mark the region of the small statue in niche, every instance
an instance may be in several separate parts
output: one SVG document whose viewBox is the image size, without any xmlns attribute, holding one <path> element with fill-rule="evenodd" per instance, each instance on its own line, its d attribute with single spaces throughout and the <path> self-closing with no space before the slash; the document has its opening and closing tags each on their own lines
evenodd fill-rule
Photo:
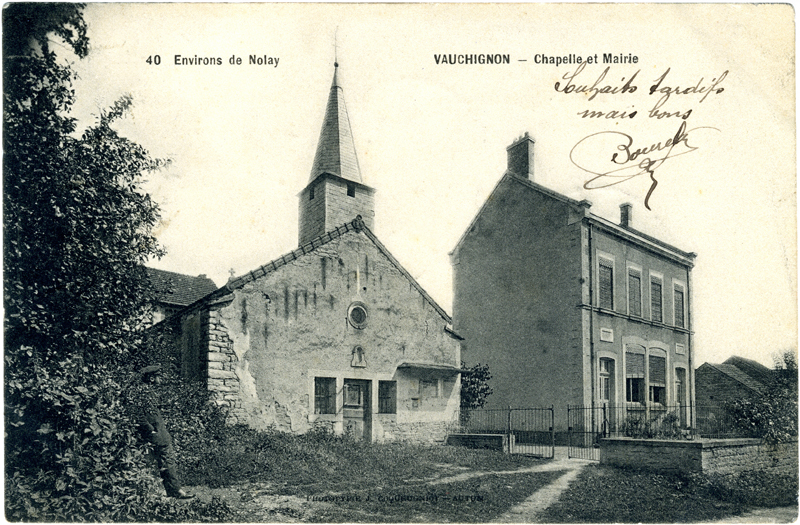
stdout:
<svg viewBox="0 0 800 525">
<path fill-rule="evenodd" d="M 367 367 L 365 356 L 365 350 L 360 346 L 355 346 L 352 351 L 351 363 L 351 367 Z"/>
</svg>

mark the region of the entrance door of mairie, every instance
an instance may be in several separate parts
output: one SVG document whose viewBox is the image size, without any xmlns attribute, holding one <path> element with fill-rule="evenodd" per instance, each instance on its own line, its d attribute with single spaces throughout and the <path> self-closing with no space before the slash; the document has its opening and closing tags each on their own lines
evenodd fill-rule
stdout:
<svg viewBox="0 0 800 525">
<path fill-rule="evenodd" d="M 351 435 L 357 440 L 364 440 L 371 441 L 371 400 L 370 396 L 371 388 L 371 381 L 366 380 L 344 379 L 344 404 L 343 408 L 344 424 L 344 429 L 345 433 Z"/>
</svg>

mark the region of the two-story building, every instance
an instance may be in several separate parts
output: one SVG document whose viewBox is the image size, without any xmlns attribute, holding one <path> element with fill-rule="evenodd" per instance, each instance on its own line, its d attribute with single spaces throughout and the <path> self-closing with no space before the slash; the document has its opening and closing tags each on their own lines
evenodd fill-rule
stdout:
<svg viewBox="0 0 800 525">
<path fill-rule="evenodd" d="M 631 204 L 622 204 L 619 224 L 590 213 L 591 202 L 568 198 L 533 181 L 533 140 L 526 134 L 508 147 L 508 168 L 450 255 L 454 274 L 454 329 L 463 337 L 462 354 L 466 364 L 487 363 L 494 379 L 487 407 L 579 406 L 586 407 L 609 407 L 608 420 L 673 410 L 687 427 L 691 422 L 693 401 L 692 272 L 695 256 L 633 228 Z"/>
</svg>

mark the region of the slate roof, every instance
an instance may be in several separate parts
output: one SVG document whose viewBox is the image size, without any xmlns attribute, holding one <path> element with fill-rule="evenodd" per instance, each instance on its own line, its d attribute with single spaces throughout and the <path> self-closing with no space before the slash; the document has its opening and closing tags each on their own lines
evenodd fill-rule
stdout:
<svg viewBox="0 0 800 525">
<path fill-rule="evenodd" d="M 495 193 L 503 182 L 508 181 L 516 182 L 529 189 L 540 193 L 548 197 L 573 207 L 577 211 L 582 209 L 586 220 L 610 233 L 649 250 L 668 257 L 692 268 L 696 253 L 686 252 L 656 238 L 629 227 L 623 227 L 588 211 L 592 203 L 586 200 L 577 201 L 530 180 L 515 175 L 507 171 L 495 187 L 459 240 L 451 254 L 455 253 L 487 206 L 492 200 L 491 195 Z"/>
<path fill-rule="evenodd" d="M 753 360 L 737 356 L 732 356 L 722 364 L 733 365 L 756 381 L 765 384 L 769 383 L 773 379 L 774 373 L 771 369 Z"/>
<path fill-rule="evenodd" d="M 736 381 L 751 390 L 760 394 L 765 391 L 766 385 L 763 383 L 753 378 L 734 365 L 725 363 L 721 364 L 704 363 L 708 366 Z"/>
<path fill-rule="evenodd" d="M 363 183 L 357 157 L 351 128 L 343 94 L 343 90 L 337 80 L 338 62 L 335 69 L 325 115 L 311 172 L 309 182 L 311 182 L 324 173 L 329 173 L 354 182 Z"/>
<path fill-rule="evenodd" d="M 216 284 L 209 278 L 204 275 L 193 276 L 151 268 L 146 268 L 149 279 L 156 289 L 161 303 L 180 306 L 187 306 L 204 297 L 217 289 Z"/>
</svg>

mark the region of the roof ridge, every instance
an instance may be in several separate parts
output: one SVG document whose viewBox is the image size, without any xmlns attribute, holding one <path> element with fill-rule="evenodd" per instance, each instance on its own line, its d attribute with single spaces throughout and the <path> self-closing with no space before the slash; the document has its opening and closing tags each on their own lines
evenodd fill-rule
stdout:
<svg viewBox="0 0 800 525">
<path fill-rule="evenodd" d="M 340 237 L 350 231 L 363 232 L 375 245 L 378 249 L 400 272 L 449 325 L 453 320 L 447 313 L 424 289 L 415 279 L 389 251 L 377 237 L 366 225 L 360 214 L 356 218 L 332 230 L 305 243 L 298 248 L 271 261 L 239 277 L 232 279 L 222 288 L 232 291 L 285 265 Z"/>
</svg>

